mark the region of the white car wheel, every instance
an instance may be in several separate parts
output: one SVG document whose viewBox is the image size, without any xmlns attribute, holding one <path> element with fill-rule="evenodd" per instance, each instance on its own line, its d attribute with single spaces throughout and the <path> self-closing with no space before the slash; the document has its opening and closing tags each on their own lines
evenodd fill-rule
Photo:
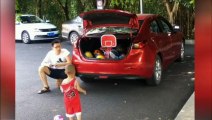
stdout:
<svg viewBox="0 0 212 120">
<path fill-rule="evenodd" d="M 21 38 L 22 38 L 23 43 L 28 44 L 31 42 L 30 37 L 28 33 L 29 32 L 24 31 L 22 34 Z"/>
<path fill-rule="evenodd" d="M 76 32 L 72 32 L 69 37 L 70 43 L 73 44 L 78 40 L 79 36 L 80 35 Z"/>
</svg>

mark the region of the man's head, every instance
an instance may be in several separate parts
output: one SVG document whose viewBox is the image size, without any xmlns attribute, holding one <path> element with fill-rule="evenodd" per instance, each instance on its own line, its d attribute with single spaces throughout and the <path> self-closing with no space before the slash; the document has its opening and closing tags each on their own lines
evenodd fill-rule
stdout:
<svg viewBox="0 0 212 120">
<path fill-rule="evenodd" d="M 57 40 L 52 41 L 52 48 L 57 55 L 60 54 L 61 50 L 61 41 L 59 39 L 55 39 Z"/>
<path fill-rule="evenodd" d="M 68 74 L 75 74 L 76 70 L 75 71 L 75 66 L 73 65 L 66 65 L 65 69 L 65 73 Z"/>
</svg>

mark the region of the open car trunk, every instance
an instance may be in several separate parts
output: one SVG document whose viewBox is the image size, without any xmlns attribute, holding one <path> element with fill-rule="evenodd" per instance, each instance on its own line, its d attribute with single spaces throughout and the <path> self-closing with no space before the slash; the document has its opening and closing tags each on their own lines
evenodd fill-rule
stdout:
<svg viewBox="0 0 212 120">
<path fill-rule="evenodd" d="M 133 36 L 136 36 L 138 32 L 139 26 L 137 16 L 138 15 L 127 12 L 119 10 L 93 10 L 95 11 L 86 12 L 81 14 L 80 16 L 83 20 L 84 32 L 83 37 L 79 41 L 79 45 L 81 53 L 82 54 L 84 58 L 89 59 L 112 60 L 119 60 L 125 58 L 125 56 L 129 53 L 133 39 Z"/>
<path fill-rule="evenodd" d="M 101 42 L 101 36 L 88 36 L 81 39 L 79 45 L 80 45 L 80 49 L 81 53 L 82 54 L 84 58 L 88 59 L 99 60 L 120 60 L 126 57 L 126 56 L 129 52 L 131 48 L 132 41 L 133 41 L 130 35 L 119 35 L 115 37 L 117 38 L 116 39 L 117 43 L 116 47 L 102 47 Z"/>
</svg>

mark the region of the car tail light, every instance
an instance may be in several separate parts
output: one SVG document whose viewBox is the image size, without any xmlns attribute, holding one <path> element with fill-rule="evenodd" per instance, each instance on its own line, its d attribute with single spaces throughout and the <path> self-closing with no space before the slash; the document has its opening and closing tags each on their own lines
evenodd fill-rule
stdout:
<svg viewBox="0 0 212 120">
<path fill-rule="evenodd" d="M 139 42 L 137 43 L 133 43 L 133 49 L 140 49 L 144 47 L 145 45 L 145 43 Z"/>
</svg>

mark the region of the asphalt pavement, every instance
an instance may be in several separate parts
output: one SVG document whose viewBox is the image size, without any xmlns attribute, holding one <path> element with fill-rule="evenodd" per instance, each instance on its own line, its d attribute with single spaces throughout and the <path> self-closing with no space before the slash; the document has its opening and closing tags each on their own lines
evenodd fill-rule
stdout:
<svg viewBox="0 0 212 120">
<path fill-rule="evenodd" d="M 186 57 L 183 63 L 176 62 L 170 65 L 168 69 L 163 72 L 163 76 L 162 83 L 156 87 L 147 86 L 143 80 L 106 80 L 96 81 L 89 83 L 85 83 L 80 80 L 79 81 L 83 88 L 87 89 L 87 95 L 81 95 L 81 99 L 83 111 L 83 120 L 172 120 L 176 119 L 182 110 L 183 106 L 187 104 L 190 97 L 193 93 L 194 89 L 194 45 L 190 44 L 186 44 Z M 63 102 L 63 94 L 56 88 L 55 81 L 49 77 L 49 82 L 51 91 L 52 92 L 40 95 L 35 92 L 42 88 L 38 75 L 37 70 L 40 63 L 47 53 L 51 48 L 50 42 L 37 42 L 30 44 L 24 44 L 18 41 L 16 44 L 16 120 L 53 120 L 53 117 L 58 114 L 64 116 L 65 116 L 65 112 Z M 68 41 L 65 41 L 61 44 L 70 51 L 72 51 L 72 47 Z"/>
</svg>

